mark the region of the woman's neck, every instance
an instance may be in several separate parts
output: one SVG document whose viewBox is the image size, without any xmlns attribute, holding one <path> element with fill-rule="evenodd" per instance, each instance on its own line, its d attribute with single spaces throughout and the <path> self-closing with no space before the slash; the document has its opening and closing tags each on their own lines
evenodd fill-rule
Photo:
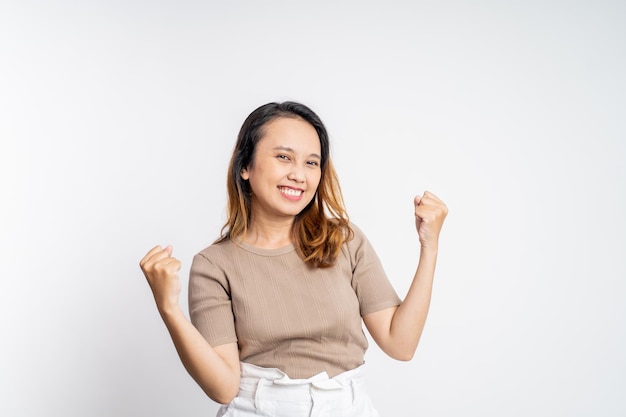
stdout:
<svg viewBox="0 0 626 417">
<path fill-rule="evenodd" d="M 281 220 L 253 219 L 247 231 L 245 239 L 245 243 L 259 248 L 272 249 L 281 248 L 293 243 L 292 236 L 292 227 L 294 219 L 288 220 L 289 219 Z"/>
</svg>

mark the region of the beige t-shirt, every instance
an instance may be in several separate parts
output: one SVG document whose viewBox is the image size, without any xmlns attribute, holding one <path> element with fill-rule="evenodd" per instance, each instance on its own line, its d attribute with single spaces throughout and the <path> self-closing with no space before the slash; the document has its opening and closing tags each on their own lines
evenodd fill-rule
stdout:
<svg viewBox="0 0 626 417">
<path fill-rule="evenodd" d="M 331 377 L 361 365 L 368 345 L 363 331 L 361 316 L 400 304 L 400 299 L 391 285 L 373 248 L 362 232 L 352 224 L 355 238 L 345 243 L 334 266 L 327 268 L 311 268 L 299 257 L 293 245 L 278 249 L 269 250 L 231 241 L 214 244 L 198 253 L 192 263 L 189 285 L 189 309 L 192 323 L 212 346 L 238 341 L 240 361 L 268 368 L 278 368 L 293 378 L 308 378 L 325 370 Z"/>
</svg>

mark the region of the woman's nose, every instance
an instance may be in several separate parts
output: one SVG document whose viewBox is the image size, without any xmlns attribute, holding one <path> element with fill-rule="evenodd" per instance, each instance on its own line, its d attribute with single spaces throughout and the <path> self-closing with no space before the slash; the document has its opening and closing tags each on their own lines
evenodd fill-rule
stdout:
<svg viewBox="0 0 626 417">
<path fill-rule="evenodd" d="M 304 182 L 306 178 L 304 170 L 304 168 L 294 164 L 291 170 L 288 175 L 288 179 L 291 180 L 298 182 Z"/>
</svg>

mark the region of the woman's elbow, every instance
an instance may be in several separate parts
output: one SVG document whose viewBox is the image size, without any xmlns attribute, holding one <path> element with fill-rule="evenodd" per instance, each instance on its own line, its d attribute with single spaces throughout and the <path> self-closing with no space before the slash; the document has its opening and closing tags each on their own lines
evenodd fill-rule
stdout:
<svg viewBox="0 0 626 417">
<path fill-rule="evenodd" d="M 219 383 L 215 383 L 215 381 L 211 381 L 211 383 L 203 384 L 199 384 L 206 395 L 215 402 L 226 405 L 230 403 L 237 395 L 239 391 L 239 376 L 231 378 L 224 378 Z"/>
<path fill-rule="evenodd" d="M 407 362 L 412 360 L 416 352 L 417 346 L 409 345 L 402 346 L 394 345 L 385 351 L 386 354 L 392 358 L 399 361 L 403 361 Z"/>
<path fill-rule="evenodd" d="M 412 360 L 414 356 L 415 352 L 414 349 L 413 351 L 395 352 L 392 353 L 394 354 L 388 354 L 395 360 L 407 362 Z"/>
<path fill-rule="evenodd" d="M 238 392 L 238 386 L 234 389 L 231 387 L 226 387 L 218 392 L 205 392 L 212 400 L 220 404 L 226 405 L 230 403 L 236 396 Z"/>
</svg>

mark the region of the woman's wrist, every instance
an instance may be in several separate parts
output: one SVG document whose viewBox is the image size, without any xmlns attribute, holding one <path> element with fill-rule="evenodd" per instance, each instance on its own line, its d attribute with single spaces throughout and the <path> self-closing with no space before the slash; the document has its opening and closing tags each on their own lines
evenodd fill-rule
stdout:
<svg viewBox="0 0 626 417">
<path fill-rule="evenodd" d="M 438 252 L 438 243 L 433 243 L 435 244 L 421 244 L 420 249 L 420 254 L 423 255 L 432 255 L 436 256 Z"/>
<path fill-rule="evenodd" d="M 174 304 L 170 304 L 163 306 L 158 306 L 158 310 L 161 316 L 164 321 L 168 322 L 175 319 L 181 315 L 182 315 L 182 311 L 179 305 L 176 303 Z"/>
</svg>

